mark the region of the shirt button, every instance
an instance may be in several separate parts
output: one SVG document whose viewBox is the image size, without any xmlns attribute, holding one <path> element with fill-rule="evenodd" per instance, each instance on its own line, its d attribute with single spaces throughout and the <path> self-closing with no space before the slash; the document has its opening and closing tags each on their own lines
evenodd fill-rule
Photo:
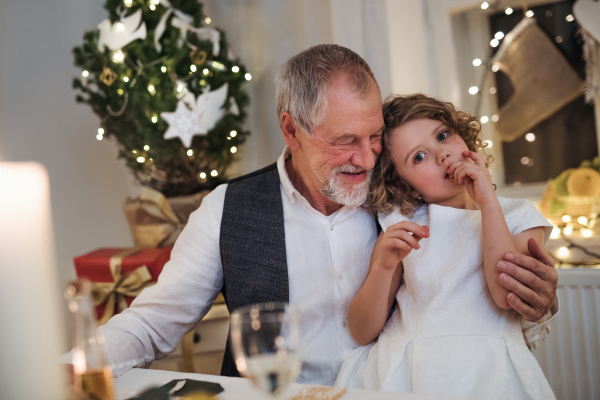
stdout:
<svg viewBox="0 0 600 400">
<path fill-rule="evenodd" d="M 347 327 L 347 325 L 346 321 L 343 321 L 341 325 L 345 328 Z"/>
<path fill-rule="evenodd" d="M 332 231 L 334 230 L 334 226 L 332 224 L 330 227 L 331 232 Z"/>
<path fill-rule="evenodd" d="M 340 274 L 336 277 L 340 280 L 344 279 L 342 278 L 344 277 Z"/>
</svg>

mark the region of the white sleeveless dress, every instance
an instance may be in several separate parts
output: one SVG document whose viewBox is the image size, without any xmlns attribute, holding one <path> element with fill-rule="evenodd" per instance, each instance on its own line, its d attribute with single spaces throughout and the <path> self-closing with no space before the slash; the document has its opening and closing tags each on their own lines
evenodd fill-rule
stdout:
<svg viewBox="0 0 600 400">
<path fill-rule="evenodd" d="M 465 210 L 433 205 L 419 207 L 412 218 L 406 218 L 397 211 L 379 218 L 383 230 L 403 219 L 430 226 L 430 237 L 420 241 L 421 249 L 412 251 L 404 260 L 404 273 L 403 282 L 396 296 L 398 305 L 376 342 L 353 351 L 344 362 L 337 379 L 336 386 L 374 390 L 408 392 L 480 399 L 556 399 L 541 369 L 525 343 L 521 329 L 520 320 L 515 314 L 499 309 L 492 300 L 484 280 L 481 249 L 482 233 L 480 211 Z M 514 235 L 534 227 L 545 227 L 545 242 L 553 227 L 529 201 L 499 198 L 510 233 Z"/>
</svg>

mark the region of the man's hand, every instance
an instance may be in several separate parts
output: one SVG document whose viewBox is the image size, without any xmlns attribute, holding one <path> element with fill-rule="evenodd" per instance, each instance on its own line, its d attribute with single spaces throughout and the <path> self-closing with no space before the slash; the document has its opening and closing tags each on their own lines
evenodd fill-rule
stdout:
<svg viewBox="0 0 600 400">
<path fill-rule="evenodd" d="M 528 250 L 532 257 L 516 253 L 507 253 L 502 261 L 498 263 L 498 270 L 506 274 L 500 274 L 499 283 L 508 290 L 507 301 L 525 319 L 531 321 L 537 321 L 547 313 L 554 304 L 555 300 L 558 279 L 558 275 L 554 267 L 554 263 L 541 246 L 533 238 L 528 241 Z M 506 275 L 507 280 L 502 279 Z"/>
</svg>

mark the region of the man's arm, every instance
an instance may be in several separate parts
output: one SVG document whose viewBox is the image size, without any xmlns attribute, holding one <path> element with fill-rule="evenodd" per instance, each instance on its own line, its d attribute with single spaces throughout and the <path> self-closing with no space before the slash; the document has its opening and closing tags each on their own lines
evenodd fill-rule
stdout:
<svg viewBox="0 0 600 400">
<path fill-rule="evenodd" d="M 164 267 L 157 284 L 144 290 L 125 311 L 115 316 L 106 324 L 99 329 L 105 338 L 105 348 L 109 365 L 113 368 L 114 375 L 119 376 L 133 367 L 148 367 L 154 359 L 163 357 L 175 349 L 183 334 L 194 328 L 208 310 L 221 289 L 223 280 L 219 246 L 219 236 L 225 189 L 224 185 L 215 190 L 204 199 L 199 209 L 192 213 L 188 223 L 175 244 L 170 260 Z"/>
<path fill-rule="evenodd" d="M 553 261 L 535 239 L 528 239 L 527 246 L 531 257 L 516 253 L 506 253 L 504 259 L 497 264 L 498 270 L 503 273 L 498 275 L 499 283 L 509 291 L 507 298 L 508 303 L 527 321 L 538 321 L 548 313 L 556 303 L 556 294 L 558 279 L 558 275 L 554 267 Z"/>
</svg>

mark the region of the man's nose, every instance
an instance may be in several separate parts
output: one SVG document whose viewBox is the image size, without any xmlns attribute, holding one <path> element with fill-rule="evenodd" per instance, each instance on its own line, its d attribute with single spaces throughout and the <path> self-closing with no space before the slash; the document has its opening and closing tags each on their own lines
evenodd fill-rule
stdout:
<svg viewBox="0 0 600 400">
<path fill-rule="evenodd" d="M 360 143 L 352 156 L 351 160 L 352 164 L 364 168 L 366 171 L 374 167 L 376 158 L 378 153 L 378 149 L 373 147 L 370 141 L 365 141 Z M 380 147 L 379 150 L 380 153 Z"/>
</svg>

